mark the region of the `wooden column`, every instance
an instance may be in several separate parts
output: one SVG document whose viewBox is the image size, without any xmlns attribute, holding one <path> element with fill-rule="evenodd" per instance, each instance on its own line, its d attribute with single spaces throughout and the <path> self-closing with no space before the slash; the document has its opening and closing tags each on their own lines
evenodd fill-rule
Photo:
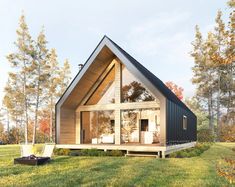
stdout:
<svg viewBox="0 0 235 187">
<path fill-rule="evenodd" d="M 160 99 L 160 145 L 162 146 L 166 146 L 166 97 L 165 99 L 164 97 Z"/>
<path fill-rule="evenodd" d="M 115 104 L 120 103 L 121 103 L 121 83 L 122 77 L 121 73 L 122 73 L 121 63 L 116 59 L 115 60 Z M 121 112 L 120 108 L 116 108 L 115 111 L 115 144 L 121 145 Z"/>
<path fill-rule="evenodd" d="M 81 112 L 79 111 L 80 112 L 76 112 L 76 127 L 75 125 L 76 133 L 75 137 L 76 139 L 76 144 L 81 144 Z"/>
</svg>

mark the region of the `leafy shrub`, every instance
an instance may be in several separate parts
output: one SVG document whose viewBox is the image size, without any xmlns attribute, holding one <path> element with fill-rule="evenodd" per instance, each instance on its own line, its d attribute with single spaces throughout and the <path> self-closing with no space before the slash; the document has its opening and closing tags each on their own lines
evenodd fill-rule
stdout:
<svg viewBox="0 0 235 187">
<path fill-rule="evenodd" d="M 186 158 L 198 156 L 200 155 L 205 151 L 209 149 L 211 144 L 209 143 L 197 143 L 195 147 L 184 150 L 183 150 L 176 152 L 170 154 L 169 156 L 172 158 Z"/>
<path fill-rule="evenodd" d="M 230 183 L 231 184 L 235 184 L 235 159 L 228 158 L 224 158 L 222 162 L 219 163 L 216 167 L 218 175 L 223 177 L 227 179 Z"/>
<path fill-rule="evenodd" d="M 215 136 L 211 131 L 210 129 L 200 129 L 197 133 L 197 138 L 198 142 L 214 142 Z"/>
<path fill-rule="evenodd" d="M 112 150 L 109 152 L 109 156 L 114 156 L 118 157 L 119 156 L 123 156 L 124 155 L 122 151 L 118 150 Z"/>
<path fill-rule="evenodd" d="M 55 149 L 54 152 L 55 155 L 69 155 L 70 151 L 70 149 L 69 149 L 57 148 L 59 149 Z"/>
<path fill-rule="evenodd" d="M 81 152 L 77 150 L 72 150 L 69 152 L 69 156 L 83 156 Z"/>
<path fill-rule="evenodd" d="M 81 150 L 82 155 L 85 156 L 99 156 L 100 155 L 100 151 L 96 149 L 85 149 Z"/>
<path fill-rule="evenodd" d="M 63 155 L 68 156 L 66 155 L 73 156 L 123 156 L 123 152 L 119 150 L 114 150 L 108 151 L 106 152 L 101 150 L 95 149 L 89 149 L 77 150 L 73 150 L 58 148 L 60 149 L 55 149 L 54 152 L 55 155 Z"/>
<path fill-rule="evenodd" d="M 220 137 L 220 141 L 229 142 L 235 142 L 235 124 L 231 125 L 226 124 L 222 123 L 221 128 Z"/>
</svg>

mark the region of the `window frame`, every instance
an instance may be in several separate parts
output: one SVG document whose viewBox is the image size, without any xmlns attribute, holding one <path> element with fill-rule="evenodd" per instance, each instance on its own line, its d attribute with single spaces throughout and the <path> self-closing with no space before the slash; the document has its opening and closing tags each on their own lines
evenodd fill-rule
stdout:
<svg viewBox="0 0 235 187">
<path fill-rule="evenodd" d="M 187 130 L 188 123 L 187 125 L 188 122 L 187 117 L 186 115 L 185 115 L 183 115 L 183 130 Z"/>
</svg>

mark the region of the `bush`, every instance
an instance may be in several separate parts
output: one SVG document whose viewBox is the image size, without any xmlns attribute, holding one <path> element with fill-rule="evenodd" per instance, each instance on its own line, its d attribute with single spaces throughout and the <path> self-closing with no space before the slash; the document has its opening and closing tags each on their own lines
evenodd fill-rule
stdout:
<svg viewBox="0 0 235 187">
<path fill-rule="evenodd" d="M 218 175 L 223 177 L 228 180 L 230 184 L 235 184 L 235 159 L 228 158 L 224 158 L 223 161 L 218 164 L 217 165 L 216 167 Z"/>
<path fill-rule="evenodd" d="M 232 150 L 233 151 L 235 152 L 235 147 L 233 147 Z"/>
<path fill-rule="evenodd" d="M 69 156 L 83 156 L 80 151 L 76 150 L 72 150 L 69 152 Z"/>
<path fill-rule="evenodd" d="M 197 138 L 198 142 L 214 142 L 215 136 L 211 131 L 210 129 L 202 129 L 198 131 L 197 134 Z"/>
<path fill-rule="evenodd" d="M 183 150 L 176 152 L 170 154 L 169 156 L 172 158 L 186 158 L 198 156 L 200 155 L 205 151 L 209 149 L 211 144 L 207 143 L 197 143 L 195 147 L 184 150 Z"/>
<path fill-rule="evenodd" d="M 220 138 L 219 136 L 220 141 L 229 142 L 235 142 L 235 124 L 231 125 L 224 124 L 222 123 L 221 127 Z"/>
<path fill-rule="evenodd" d="M 69 155 L 70 151 L 70 149 L 69 149 L 57 148 L 59 149 L 55 149 L 54 152 L 55 155 L 65 155 L 65 156 Z"/>
<path fill-rule="evenodd" d="M 73 156 L 122 156 L 124 155 L 122 151 L 118 150 L 114 150 L 108 151 L 106 152 L 101 150 L 95 149 L 89 149 L 77 150 L 73 150 L 58 148 L 60 149 L 55 149 L 54 152 L 55 155 L 63 155 L 68 156 L 66 155 Z"/>
<path fill-rule="evenodd" d="M 112 150 L 109 152 L 109 156 L 114 156 L 118 157 L 119 156 L 123 156 L 124 155 L 122 151 L 118 150 Z"/>
</svg>

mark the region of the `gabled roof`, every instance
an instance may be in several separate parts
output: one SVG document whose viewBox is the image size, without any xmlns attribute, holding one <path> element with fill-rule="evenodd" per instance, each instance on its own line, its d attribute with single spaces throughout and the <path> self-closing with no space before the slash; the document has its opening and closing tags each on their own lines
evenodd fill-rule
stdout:
<svg viewBox="0 0 235 187">
<path fill-rule="evenodd" d="M 69 93 L 66 92 L 70 92 L 82 76 L 81 74 L 84 74 L 86 70 L 91 63 L 91 60 L 95 58 L 94 56 L 98 54 L 99 50 L 101 50 L 102 47 L 106 46 L 112 49 L 110 49 L 118 58 L 122 58 L 124 56 L 143 76 L 148 79 L 148 81 L 152 83 L 162 94 L 164 96 L 169 100 L 187 110 L 191 112 L 192 112 L 169 88 L 158 78 L 141 64 L 124 50 L 118 45 L 109 38 L 106 36 L 104 36 L 97 46 L 84 65 L 82 70 L 78 73 L 69 86 L 57 103 L 56 105 L 62 104 L 64 104 L 60 102 L 64 102 L 64 97 L 67 97 Z"/>
<path fill-rule="evenodd" d="M 166 98 L 175 103 L 179 105 L 184 108 L 186 107 L 189 110 L 187 106 L 169 89 L 162 81 L 147 69 L 140 63 L 135 59 L 119 46 L 109 38 L 106 36 L 126 57 L 149 81 L 163 94 Z"/>
</svg>

